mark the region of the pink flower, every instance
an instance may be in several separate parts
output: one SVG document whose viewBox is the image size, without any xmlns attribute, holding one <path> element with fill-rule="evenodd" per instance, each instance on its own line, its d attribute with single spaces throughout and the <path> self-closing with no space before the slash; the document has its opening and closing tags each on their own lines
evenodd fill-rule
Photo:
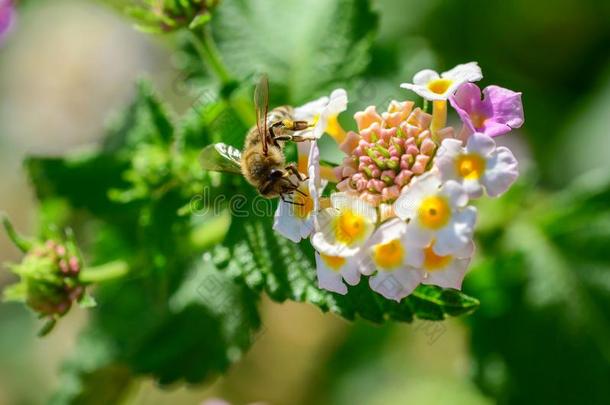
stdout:
<svg viewBox="0 0 610 405">
<path fill-rule="evenodd" d="M 524 121 L 521 93 L 512 91 L 498 86 L 489 86 L 484 89 L 482 99 L 480 87 L 471 83 L 465 83 L 459 87 L 455 94 L 448 99 L 457 112 L 470 133 L 479 132 L 492 137 L 499 136 L 508 133 L 512 129 L 520 127 Z"/>
<path fill-rule="evenodd" d="M 0 44 L 11 27 L 15 16 L 15 12 L 12 0 L 0 0 Z"/>
</svg>

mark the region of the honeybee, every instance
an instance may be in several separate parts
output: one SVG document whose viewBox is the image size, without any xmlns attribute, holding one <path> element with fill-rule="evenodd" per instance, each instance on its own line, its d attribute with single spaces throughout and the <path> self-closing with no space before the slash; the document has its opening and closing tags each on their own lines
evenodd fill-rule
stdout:
<svg viewBox="0 0 610 405">
<path fill-rule="evenodd" d="M 294 163 L 287 164 L 283 151 L 286 142 L 291 141 L 299 142 L 307 140 L 307 136 L 297 133 L 312 127 L 307 121 L 293 121 L 293 108 L 289 106 L 280 106 L 268 112 L 268 78 L 263 75 L 255 88 L 254 101 L 256 112 L 256 125 L 249 130 L 246 136 L 243 152 L 222 142 L 210 145 L 203 149 L 200 155 L 201 166 L 206 170 L 229 172 L 243 175 L 248 182 L 257 189 L 260 195 L 266 198 L 273 198 L 280 197 L 283 201 L 292 202 L 289 198 L 294 192 L 303 193 L 299 188 L 300 183 L 306 178 L 298 171 Z"/>
</svg>

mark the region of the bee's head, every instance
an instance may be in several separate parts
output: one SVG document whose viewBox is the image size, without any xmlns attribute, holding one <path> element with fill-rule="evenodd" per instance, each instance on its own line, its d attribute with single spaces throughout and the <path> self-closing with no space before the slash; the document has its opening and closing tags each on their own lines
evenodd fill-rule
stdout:
<svg viewBox="0 0 610 405">
<path fill-rule="evenodd" d="M 275 180 L 284 177 L 284 170 L 280 169 L 272 169 L 269 175 L 269 178 Z"/>
<path fill-rule="evenodd" d="M 282 194 L 290 193 L 293 190 L 298 186 L 298 181 L 297 183 L 287 175 L 287 171 L 280 168 L 274 168 L 269 173 L 266 181 L 262 182 L 259 187 L 259 191 L 262 196 L 269 198 L 275 198 Z"/>
</svg>

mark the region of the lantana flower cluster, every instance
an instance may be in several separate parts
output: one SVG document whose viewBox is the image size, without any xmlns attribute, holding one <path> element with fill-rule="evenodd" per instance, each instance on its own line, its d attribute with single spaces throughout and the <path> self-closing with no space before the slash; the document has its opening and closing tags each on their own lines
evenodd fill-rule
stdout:
<svg viewBox="0 0 610 405">
<path fill-rule="evenodd" d="M 474 251 L 473 235 L 478 212 L 472 201 L 483 196 L 498 197 L 509 189 L 518 176 L 517 160 L 508 148 L 496 145 L 495 138 L 521 126 L 524 120 L 520 93 L 496 86 L 489 86 L 482 90 L 474 83 L 483 77 L 478 64 L 472 61 L 440 74 L 431 70 L 423 70 L 415 75 L 412 83 L 403 83 L 400 87 L 413 91 L 433 105 L 431 114 L 409 101 L 391 101 L 386 111 L 379 113 L 373 105 L 354 115 L 357 131 L 345 132 L 339 124 L 337 116 L 347 109 L 347 93 L 339 88 L 330 95 L 295 109 L 296 118 L 315 122 L 312 138 L 319 139 L 325 131 L 336 139 L 345 155 L 342 164 L 332 169 L 320 163 L 320 154 L 316 140 L 299 145 L 299 168 L 308 177 L 292 201 L 281 201 L 275 215 L 274 230 L 296 243 L 308 237 L 316 252 L 317 275 L 319 287 L 341 294 L 348 293 L 348 285 L 357 285 L 365 275 L 372 289 L 387 298 L 399 301 L 409 295 L 420 283 L 460 289 Z M 463 124 L 459 131 L 447 125 L 447 102 L 454 108 Z"/>
</svg>

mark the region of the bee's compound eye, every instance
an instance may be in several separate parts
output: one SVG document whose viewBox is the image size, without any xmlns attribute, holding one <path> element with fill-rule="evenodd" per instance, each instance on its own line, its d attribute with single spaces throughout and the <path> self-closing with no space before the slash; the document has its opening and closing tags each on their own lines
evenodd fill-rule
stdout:
<svg viewBox="0 0 610 405">
<path fill-rule="evenodd" d="M 280 178 L 283 177 L 284 173 L 282 170 L 278 169 L 273 169 L 270 174 L 270 177 L 274 179 Z"/>
</svg>

